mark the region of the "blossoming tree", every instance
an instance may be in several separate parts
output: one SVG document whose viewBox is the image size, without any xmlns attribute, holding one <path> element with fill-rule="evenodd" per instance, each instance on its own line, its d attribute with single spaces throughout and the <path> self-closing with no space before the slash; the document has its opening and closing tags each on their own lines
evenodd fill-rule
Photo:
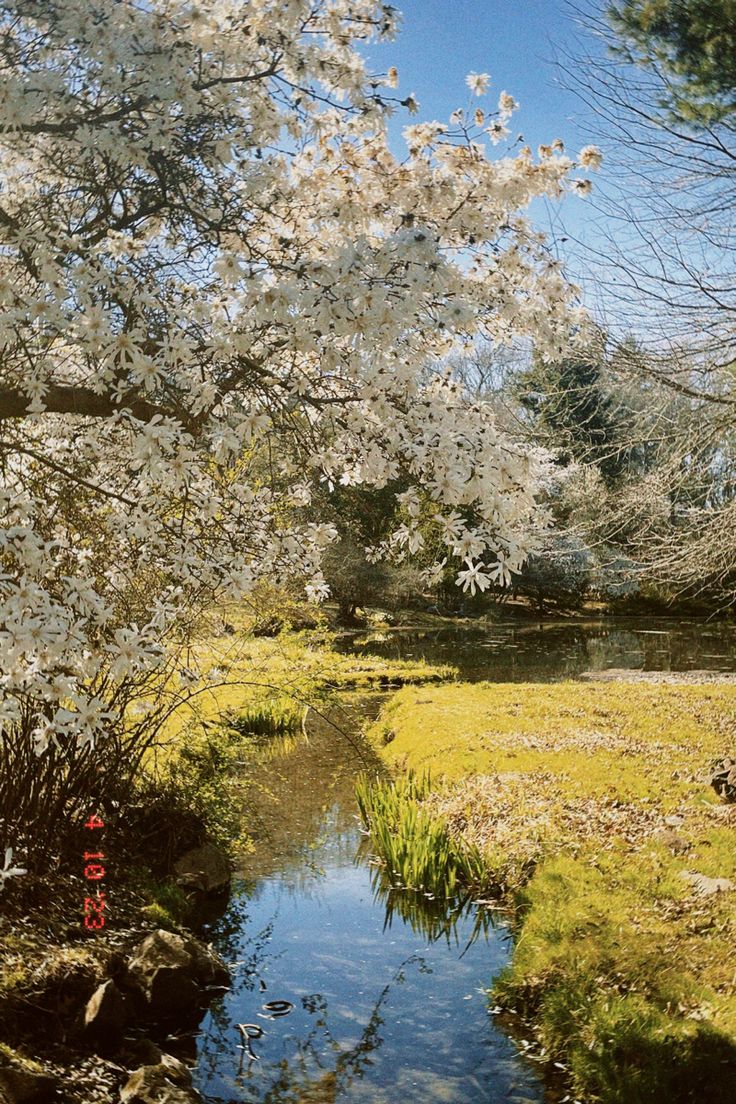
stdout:
<svg viewBox="0 0 736 1104">
<path fill-rule="evenodd" d="M 403 158 L 389 149 L 385 121 L 397 109 L 418 110 L 413 97 L 395 98 L 396 74 L 368 75 L 359 45 L 395 33 L 396 13 L 376 0 L 19 0 L 0 3 L 0 608 L 2 769 L 0 814 L 11 842 L 30 864 L 28 832 L 37 808 L 15 784 L 32 774 L 53 798 L 43 816 L 82 815 L 62 781 L 99 771 L 99 748 L 118 739 L 118 764 L 135 760 L 127 739 L 133 697 L 145 695 L 182 638 L 193 602 L 219 593 L 244 594 L 259 579 L 300 575 L 313 599 L 325 595 L 319 559 L 333 535 L 329 527 L 304 520 L 314 481 L 382 486 L 403 475 L 405 522 L 391 543 L 415 552 L 420 494 L 434 501 L 449 553 L 460 551 L 460 581 L 473 587 L 509 577 L 527 553 L 544 459 L 503 440 L 483 406 L 469 407 L 433 364 L 477 335 L 500 342 L 531 337 L 541 357 L 558 355 L 581 318 L 571 289 L 521 212 L 536 195 L 560 196 L 575 165 L 559 144 L 490 159 L 485 144 L 502 138 L 515 102 L 503 92 L 497 109 L 456 111 L 449 122 L 407 125 Z M 487 75 L 471 74 L 471 93 L 486 94 Z M 596 165 L 595 149 L 576 164 Z"/>
</svg>

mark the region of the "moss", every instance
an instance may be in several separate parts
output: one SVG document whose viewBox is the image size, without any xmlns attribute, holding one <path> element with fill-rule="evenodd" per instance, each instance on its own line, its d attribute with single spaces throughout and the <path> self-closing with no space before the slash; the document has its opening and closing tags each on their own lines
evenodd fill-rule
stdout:
<svg viewBox="0 0 736 1104">
<path fill-rule="evenodd" d="M 736 741 L 736 688 L 732 685 L 564 684 L 456 685 L 398 692 L 372 729 L 383 758 L 395 767 L 432 771 L 440 786 L 423 804 L 466 843 L 482 848 L 489 872 L 517 906 L 516 942 L 511 964 L 494 985 L 494 998 L 528 1018 L 541 1048 L 568 1068 L 572 1091 L 588 1100 L 616 1104 L 694 1101 L 723 1104 L 732 1098 L 736 1059 L 736 926 L 733 892 L 699 896 L 682 873 L 736 880 L 736 808 L 721 805 L 707 784 L 708 763 L 732 750 Z"/>
<path fill-rule="evenodd" d="M 46 1072 L 40 1063 L 15 1049 L 0 1041 L 0 1066 L 6 1066 L 10 1065 L 35 1074 L 42 1074 Z"/>
<path fill-rule="evenodd" d="M 171 880 L 155 880 L 144 874 L 141 883 L 141 892 L 145 903 L 141 910 L 143 915 L 158 927 L 177 932 L 190 918 L 191 904 L 183 890 Z"/>
</svg>

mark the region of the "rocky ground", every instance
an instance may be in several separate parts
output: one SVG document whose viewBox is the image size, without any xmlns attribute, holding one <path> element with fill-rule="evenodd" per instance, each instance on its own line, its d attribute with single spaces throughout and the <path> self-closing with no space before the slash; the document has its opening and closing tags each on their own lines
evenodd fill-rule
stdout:
<svg viewBox="0 0 736 1104">
<path fill-rule="evenodd" d="M 0 1025 L 4 1042 L 0 1044 L 0 1104 L 195 1104 L 199 1099 L 186 1061 L 193 1056 L 194 1032 L 210 1000 L 227 989 L 230 980 L 227 966 L 211 948 L 186 931 L 148 930 L 130 901 L 126 904 L 130 926 L 118 926 L 99 936 L 60 926 L 52 918 L 43 923 L 19 917 L 5 918 L 0 925 L 1 966 Z M 183 856 L 176 864 L 176 879 L 199 904 L 212 893 L 226 896 L 230 878 L 228 858 L 210 843 Z"/>
</svg>

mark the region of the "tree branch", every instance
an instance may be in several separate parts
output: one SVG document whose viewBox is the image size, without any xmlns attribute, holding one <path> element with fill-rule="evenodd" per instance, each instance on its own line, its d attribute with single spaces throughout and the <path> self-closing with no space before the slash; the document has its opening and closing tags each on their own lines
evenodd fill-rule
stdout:
<svg viewBox="0 0 736 1104">
<path fill-rule="evenodd" d="M 197 420 L 179 410 L 163 407 L 135 395 L 125 396 L 118 402 L 110 394 L 99 394 L 84 386 L 51 384 L 43 396 L 44 413 L 59 414 L 70 414 L 98 418 L 107 418 L 119 413 L 127 412 L 140 422 L 149 422 L 156 416 L 176 419 L 191 432 L 196 433 L 200 427 Z M 0 420 L 29 417 L 30 398 L 18 389 L 0 386 Z"/>
</svg>

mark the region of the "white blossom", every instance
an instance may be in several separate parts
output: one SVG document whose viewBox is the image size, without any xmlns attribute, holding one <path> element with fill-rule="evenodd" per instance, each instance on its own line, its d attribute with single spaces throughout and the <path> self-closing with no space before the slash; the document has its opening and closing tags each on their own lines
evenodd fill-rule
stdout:
<svg viewBox="0 0 736 1104">
<path fill-rule="evenodd" d="M 472 563 L 468 559 L 466 568 L 458 573 L 456 584 L 462 587 L 464 592 L 470 591 L 473 596 L 478 588 L 482 593 L 491 585 L 491 578 L 484 570 L 484 565 L 481 563 Z"/>
<path fill-rule="evenodd" d="M 599 147 L 592 145 L 588 145 L 581 149 L 578 158 L 579 163 L 582 167 L 587 169 L 598 170 L 601 166 L 603 162 L 603 154 Z"/>
<path fill-rule="evenodd" d="M 471 72 L 465 77 L 465 82 L 471 92 L 478 96 L 485 94 L 490 84 L 491 79 L 489 73 L 479 73 Z"/>
</svg>

